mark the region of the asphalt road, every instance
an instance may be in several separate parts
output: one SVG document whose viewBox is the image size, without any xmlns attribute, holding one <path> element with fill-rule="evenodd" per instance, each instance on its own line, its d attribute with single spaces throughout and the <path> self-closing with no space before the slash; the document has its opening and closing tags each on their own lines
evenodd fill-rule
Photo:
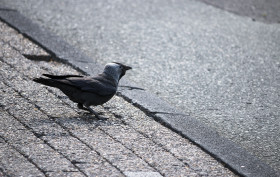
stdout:
<svg viewBox="0 0 280 177">
<path fill-rule="evenodd" d="M 247 1 L 239 0 L 214 0 L 216 1 L 210 0 L 199 0 L 201 1 L 214 6 L 231 12 L 242 16 L 246 16 L 252 19 L 253 20 L 261 21 L 267 23 L 280 23 L 280 1 L 278 0 L 245 0 Z"/>
<path fill-rule="evenodd" d="M 105 64 L 109 61 L 119 61 L 133 66 L 133 72 L 128 73 L 127 77 L 145 89 L 154 93 L 179 109 L 215 129 L 222 135 L 232 140 L 260 158 L 275 169 L 280 171 L 280 142 L 279 138 L 280 130 L 280 101 L 279 97 L 280 91 L 280 24 L 274 21 L 270 21 L 252 16 L 240 16 L 238 11 L 231 13 L 200 2 L 191 0 L 185 1 L 178 0 L 172 1 L 99 1 L 86 0 L 82 1 L 53 1 L 31 0 L 27 1 L 5 0 L 0 0 L 2 4 L 18 10 L 36 23 L 59 35 L 71 44 L 81 49 L 88 55 L 101 64 Z"/>
</svg>

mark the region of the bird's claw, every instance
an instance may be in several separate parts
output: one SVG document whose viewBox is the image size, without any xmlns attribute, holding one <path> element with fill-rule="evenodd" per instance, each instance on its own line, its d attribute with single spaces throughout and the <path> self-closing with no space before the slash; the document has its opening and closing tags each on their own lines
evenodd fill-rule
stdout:
<svg viewBox="0 0 280 177">
<path fill-rule="evenodd" d="M 86 107 L 87 110 L 92 114 L 94 114 L 97 119 L 102 120 L 106 120 L 109 118 L 102 117 L 97 114 L 99 113 L 97 113 L 89 107 Z"/>
</svg>

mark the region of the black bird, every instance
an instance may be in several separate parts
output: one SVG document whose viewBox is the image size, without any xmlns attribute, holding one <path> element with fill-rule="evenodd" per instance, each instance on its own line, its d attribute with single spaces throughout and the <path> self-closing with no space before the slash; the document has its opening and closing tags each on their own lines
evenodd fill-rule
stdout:
<svg viewBox="0 0 280 177">
<path fill-rule="evenodd" d="M 57 75 L 42 74 L 47 77 L 45 78 L 42 77 L 33 79 L 33 81 L 49 86 L 58 88 L 74 102 L 78 103 L 77 108 L 87 110 L 92 113 L 98 118 L 99 118 L 98 114 L 89 107 L 91 106 L 102 105 L 111 99 L 115 94 L 117 90 L 118 84 L 120 79 L 125 75 L 126 71 L 132 69 L 132 68 L 123 64 L 115 62 L 106 64 L 103 72 L 94 77 L 87 76 L 73 75 L 65 75 L 55 76 Z"/>
</svg>

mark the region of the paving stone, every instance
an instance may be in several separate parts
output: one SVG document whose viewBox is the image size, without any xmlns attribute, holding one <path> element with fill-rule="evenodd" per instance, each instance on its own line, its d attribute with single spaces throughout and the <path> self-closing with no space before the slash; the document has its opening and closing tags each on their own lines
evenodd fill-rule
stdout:
<svg viewBox="0 0 280 177">
<path fill-rule="evenodd" d="M 128 177 L 144 177 L 142 176 L 149 177 L 162 177 L 162 175 L 157 172 L 131 172 L 127 171 L 129 172 L 125 172 L 125 175 Z"/>
<path fill-rule="evenodd" d="M 3 173 L 0 172 L 0 176 L 45 176 L 43 172 L 41 171 L 32 163 L 21 154 L 12 147 L 5 142 L 1 137 L 0 140 L 0 162 L 1 170 L 3 170 Z"/>
</svg>

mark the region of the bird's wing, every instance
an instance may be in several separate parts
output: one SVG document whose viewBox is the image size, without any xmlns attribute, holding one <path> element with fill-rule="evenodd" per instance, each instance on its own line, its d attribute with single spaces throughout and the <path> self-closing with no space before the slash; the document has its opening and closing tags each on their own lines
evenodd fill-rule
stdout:
<svg viewBox="0 0 280 177">
<path fill-rule="evenodd" d="M 98 77 L 70 77 L 63 79 L 56 79 L 56 81 L 75 87 L 82 91 L 87 92 L 95 93 L 95 94 L 103 96 L 107 96 L 110 95 L 115 94 L 117 88 L 111 80 L 108 80 L 108 79 L 101 76 L 96 76 Z"/>
</svg>

